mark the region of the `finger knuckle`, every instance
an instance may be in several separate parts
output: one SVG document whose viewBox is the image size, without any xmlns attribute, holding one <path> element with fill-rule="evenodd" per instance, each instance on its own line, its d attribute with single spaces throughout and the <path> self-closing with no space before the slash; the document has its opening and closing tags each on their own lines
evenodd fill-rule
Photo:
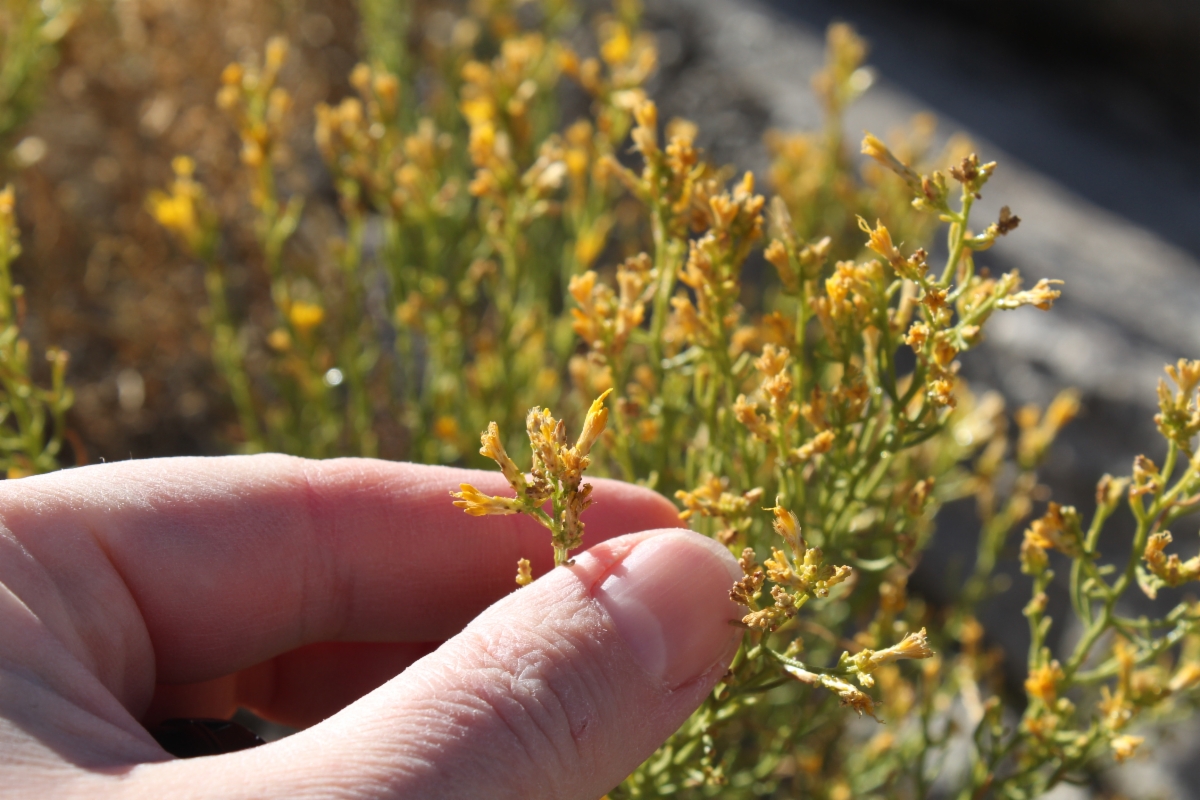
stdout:
<svg viewBox="0 0 1200 800">
<path fill-rule="evenodd" d="M 493 733 L 507 739 L 514 755 L 545 780 L 542 785 L 551 785 L 553 781 L 590 772 L 594 762 L 601 715 L 611 704 L 611 687 L 605 684 L 601 649 L 585 638 L 553 631 L 509 629 L 477 638 L 474 649 L 478 663 L 475 668 L 464 671 L 464 696 L 478 714 L 486 718 Z"/>
</svg>

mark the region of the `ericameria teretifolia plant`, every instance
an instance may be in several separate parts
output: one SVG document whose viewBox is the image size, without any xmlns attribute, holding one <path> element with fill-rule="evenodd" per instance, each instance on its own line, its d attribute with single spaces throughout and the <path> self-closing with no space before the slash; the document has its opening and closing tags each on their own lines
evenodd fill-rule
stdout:
<svg viewBox="0 0 1200 800">
<path fill-rule="evenodd" d="M 829 29 L 827 65 L 813 81 L 827 118 L 819 132 L 768 135 L 772 163 L 764 181 L 713 165 L 698 146 L 697 123 L 662 119 L 644 87 L 657 66 L 654 39 L 641 29 L 637 2 L 588 15 L 567 1 L 544 0 L 527 20 L 510 2 L 472 3 L 465 13 L 417 2 L 404 14 L 371 13 L 402 31 L 371 37 L 371 57 L 349 75 L 350 96 L 312 110 L 312 137 L 302 131 L 287 85 L 288 50 L 282 39 L 224 73 L 218 101 L 240 142 L 244 197 L 218 203 L 195 161 L 178 159 L 169 191 L 150 197 L 151 213 L 206 270 L 211 351 L 233 399 L 232 447 L 312 455 L 362 454 L 448 464 L 498 463 L 513 493 L 495 497 L 463 485 L 455 500 L 469 515 L 526 513 L 548 527 L 557 565 L 584 543 L 585 472 L 637 481 L 679 501 L 682 520 L 730 548 L 744 569 L 730 596 L 743 605 L 743 642 L 724 680 L 685 725 L 611 797 L 1029 798 L 1133 756 L 1159 719 L 1192 706 L 1200 674 L 1196 608 L 1184 601 L 1159 616 L 1127 617 L 1122 598 L 1132 591 L 1177 599 L 1178 587 L 1200 577 L 1200 562 L 1174 554 L 1170 527 L 1200 506 L 1198 362 L 1175 364 L 1159 395 L 1166 459 L 1138 459 L 1129 478 L 1104 478 L 1094 512 L 1042 503 L 1037 469 L 1080 405 L 1073 392 L 1010 415 L 996 394 L 974 395 L 959 374 L 959 357 L 982 341 L 993 313 L 1048 311 L 1062 289 L 1050 278 L 1025 286 L 1016 272 L 993 275 L 980 260 L 1021 222 L 1009 209 L 982 223 L 972 213 L 996 168 L 958 137 L 936 150 L 926 114 L 886 141 L 868 134 L 857 153 L 845 144 L 843 112 L 871 84 L 864 43 L 845 25 Z M 980 520 L 975 562 L 953 601 L 933 604 L 907 590 L 943 504 L 972 497 Z M 1033 514 L 1019 553 L 1035 589 L 1026 610 L 1032 641 L 1023 680 L 1005 682 L 1004 663 L 975 614 L 997 590 L 996 565 Z M 1081 633 L 1070 652 L 1052 652 L 1048 596 L 1055 571 L 1064 574 Z M 327 165 L 333 206 L 296 188 L 310 185 L 293 154 L 307 146 Z M 1099 553 L 1101 532 L 1124 505 L 1135 529 L 1127 553 Z M 394 48 L 436 11 L 444 34 L 401 53 Z M 587 111 L 569 120 L 559 104 L 568 85 Z M 763 279 L 743 280 L 746 263 L 761 257 L 770 267 Z M 932 257 L 931 236 L 945 235 L 944 260 Z M 517 583 L 533 579 L 523 559 Z"/>
<path fill-rule="evenodd" d="M 605 428 L 608 416 L 604 403 L 608 392 L 594 401 L 585 418 L 582 431 L 574 445 L 568 445 L 565 422 L 554 418 L 548 409 L 533 408 L 529 413 L 526 424 L 532 455 L 532 468 L 527 476 L 504 450 L 496 423 L 491 423 L 481 438 L 481 454 L 495 461 L 516 495 L 512 498 L 486 495 L 470 484 L 462 484 L 453 504 L 472 516 L 528 514 L 551 531 L 555 566 L 569 562 L 569 550 L 578 548 L 583 542 L 584 530 L 582 514 L 591 504 L 591 485 L 582 483 L 583 473 L 591 463 L 589 454 Z M 523 558 L 519 561 L 517 583 L 524 586 L 531 581 L 530 562 Z M 548 514 L 543 507 L 548 503 L 552 507 Z"/>
<path fill-rule="evenodd" d="M 875 137 L 867 136 L 863 151 L 899 175 L 914 194 L 914 206 L 948 222 L 949 258 L 938 274 L 932 274 L 923 248 L 903 254 L 884 225 L 859 219 L 871 260 L 828 263 L 831 240 L 799 241 L 785 200 L 775 200 L 768 257 L 780 276 L 777 308 L 750 320 L 740 305 L 742 266 L 766 228 L 763 200 L 749 174 L 727 192 L 703 166 L 691 145 L 693 130 L 677 127 L 665 148 L 658 146 L 654 105 L 637 106 L 633 141 L 646 160 L 641 174 L 611 165 L 656 218 L 653 254 L 634 256 L 617 269 L 617 290 L 608 289 L 591 271 L 573 281 L 574 328 L 588 346 L 583 385 L 624 384 L 627 397 L 618 397 L 610 443 L 618 473 L 651 463 L 650 484 L 695 483 L 676 492 L 686 518 L 739 553 L 745 575 L 730 592 L 746 609 L 744 643 L 723 683 L 684 729 L 621 787 L 630 796 L 691 790 L 728 792 L 759 772 L 758 782 L 817 748 L 846 760 L 775 780 L 823 792 L 846 776 L 856 739 L 838 705 L 881 720 L 895 714 L 895 698 L 916 694 L 899 666 L 905 661 L 929 661 L 921 674 L 929 688 L 943 685 L 926 628 L 932 613 L 905 600 L 905 581 L 928 539 L 938 503 L 972 490 L 961 465 L 986 447 L 994 463 L 1007 445 L 995 400 L 977 402 L 958 386 L 956 357 L 981 339 L 981 329 L 993 311 L 1031 305 L 1048 308 L 1059 293 L 1048 280 L 1022 292 L 1015 272 L 994 279 L 977 273 L 973 257 L 1019 224 L 1009 211 L 978 235 L 969 231 L 970 208 L 996 167 L 969 154 L 944 173 L 916 174 Z M 1027 420 L 1027 471 L 1037 464 L 1057 429 L 1073 414 L 1073 399 L 1064 398 L 1046 419 Z M 865 791 L 908 787 L 922 795 L 935 775 L 902 759 L 898 746 L 894 766 Z M 1017 483 L 1004 531 L 1026 514 L 1033 481 Z M 926 752 L 941 746 L 931 720 L 910 746 Z M 662 460 L 661 438 L 684 443 L 682 464 Z M 518 497 L 493 499 L 508 511 L 524 505 L 522 483 L 511 480 Z M 914 352 L 915 367 L 901 375 L 896 354 L 902 346 Z M 758 511 L 766 495 L 776 497 L 769 528 Z M 874 606 L 873 618 L 863 627 L 861 612 Z M 977 627 L 963 610 L 958 626 Z M 952 206 L 949 179 L 961 187 Z M 796 730 L 795 719 L 809 720 L 809 730 Z M 673 387 L 655 398 L 655 386 Z"/>
</svg>

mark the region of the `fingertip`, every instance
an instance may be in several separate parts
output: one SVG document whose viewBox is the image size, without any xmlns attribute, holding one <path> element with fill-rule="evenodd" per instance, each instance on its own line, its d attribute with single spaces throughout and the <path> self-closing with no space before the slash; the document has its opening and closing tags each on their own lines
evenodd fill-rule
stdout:
<svg viewBox="0 0 1200 800">
<path fill-rule="evenodd" d="M 726 548 L 708 538 L 690 531 L 674 529 L 648 532 L 599 545 L 582 569 L 589 592 L 609 614 L 618 633 L 643 668 L 670 690 L 704 677 L 718 661 L 727 656 L 737 633 L 729 624 L 739 613 L 728 592 L 740 575 L 740 569 Z"/>
<path fill-rule="evenodd" d="M 284 781 L 318 782 L 323 787 L 344 778 L 354 763 L 378 780 L 378 795 L 461 797 L 596 797 L 615 786 L 687 719 L 724 674 L 739 642 L 738 631 L 727 623 L 738 614 L 728 595 L 737 564 L 718 543 L 687 530 L 659 528 L 609 539 L 580 554 L 574 565 L 557 570 L 497 603 L 450 641 L 341 713 L 283 742 L 310 765 L 283 776 Z"/>
<path fill-rule="evenodd" d="M 724 567 L 731 581 L 741 580 L 742 572 L 736 560 L 726 547 L 711 538 L 682 527 L 658 527 L 620 536 L 597 543 L 575 557 L 572 568 L 590 591 L 606 576 L 611 568 L 628 556 L 633 549 L 645 540 L 666 537 L 671 540 L 679 540 L 684 547 L 698 547 L 707 552 Z"/>
</svg>

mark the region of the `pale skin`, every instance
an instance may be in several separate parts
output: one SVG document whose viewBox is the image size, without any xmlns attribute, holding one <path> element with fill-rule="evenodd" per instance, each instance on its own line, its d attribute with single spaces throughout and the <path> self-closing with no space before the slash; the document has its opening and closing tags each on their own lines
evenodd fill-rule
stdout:
<svg viewBox="0 0 1200 800">
<path fill-rule="evenodd" d="M 447 492 L 466 481 L 497 495 L 506 488 L 500 475 L 366 460 L 306 461 L 280 456 L 173 459 L 96 466 L 0 484 L 0 797 L 272 797 L 597 798 L 612 788 L 686 719 L 723 675 L 739 638 L 729 622 L 740 614 L 726 594 L 739 569 L 729 554 L 707 539 L 678 530 L 674 507 L 650 491 L 615 482 L 595 481 L 596 506 L 585 515 L 589 550 L 576 553 L 574 565 L 551 570 L 551 548 L 545 529 L 522 516 L 469 518 L 453 507 Z M 228 717 L 239 705 L 303 730 L 284 740 L 233 754 L 182 760 L 167 755 L 146 728 L 175 717 Z M 517 558 L 534 563 L 535 583 L 513 593 Z"/>
</svg>

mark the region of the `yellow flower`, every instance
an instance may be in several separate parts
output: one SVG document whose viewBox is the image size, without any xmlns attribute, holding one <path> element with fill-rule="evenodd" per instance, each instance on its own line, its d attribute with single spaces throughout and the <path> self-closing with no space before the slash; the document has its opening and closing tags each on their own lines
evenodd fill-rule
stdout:
<svg viewBox="0 0 1200 800">
<path fill-rule="evenodd" d="M 835 440 L 835 434 L 830 430 L 826 430 L 817 434 L 810 440 L 795 450 L 795 456 L 801 462 L 807 462 L 815 456 L 829 452 Z"/>
<path fill-rule="evenodd" d="M 779 239 L 773 239 L 765 249 L 764 254 L 765 259 L 774 266 L 785 284 L 794 284 L 794 279 L 792 267 L 786 245 Z"/>
<path fill-rule="evenodd" d="M 735 419 L 744 426 L 756 437 L 765 442 L 770 442 L 775 437 L 771 427 L 759 412 L 757 404 L 747 401 L 745 394 L 739 394 L 734 403 L 733 410 Z"/>
<path fill-rule="evenodd" d="M 366 93 L 370 85 L 372 76 L 372 71 L 370 66 L 364 63 L 358 63 L 352 70 L 349 77 L 349 81 L 358 91 Z"/>
<path fill-rule="evenodd" d="M 611 65 L 621 64 L 628 59 L 632 49 L 632 41 L 628 29 L 625 25 L 618 23 L 613 28 L 611 35 L 605 40 L 600 49 L 600 53 L 605 62 Z"/>
<path fill-rule="evenodd" d="M 1165 368 L 1169 376 L 1178 386 L 1180 394 L 1184 396 L 1189 395 L 1200 385 L 1200 360 L 1179 359 L 1176 366 L 1169 365 Z"/>
<path fill-rule="evenodd" d="M 909 185 L 920 185 L 921 179 L 913 170 L 899 160 L 882 141 L 868 132 L 862 141 L 861 152 L 902 177 Z"/>
<path fill-rule="evenodd" d="M 222 84 L 228 86 L 232 86 L 240 84 L 243 80 L 244 74 L 244 68 L 239 64 L 235 62 L 227 65 L 222 72 L 220 78 Z"/>
<path fill-rule="evenodd" d="M 865 649 L 854 655 L 850 660 L 858 674 L 858 680 L 865 686 L 874 686 L 874 680 L 870 675 L 882 666 L 896 661 L 910 659 L 915 660 L 931 658 L 934 654 L 928 644 L 926 629 L 922 628 L 918 633 L 907 633 L 902 642 L 882 650 Z"/>
<path fill-rule="evenodd" d="M 874 702 L 871 697 L 847 682 L 831 675 L 817 674 L 793 666 L 784 666 L 785 671 L 798 680 L 804 683 L 815 686 L 821 686 L 837 694 L 843 705 L 848 705 L 860 714 L 867 714 L 875 719 L 875 709 Z"/>
<path fill-rule="evenodd" d="M 995 306 L 1001 309 L 1010 310 L 1026 305 L 1032 305 L 1042 310 L 1049 310 L 1052 306 L 1054 301 L 1061 296 L 1061 291 L 1051 287 L 1056 284 L 1060 285 L 1064 282 L 1060 280 L 1042 279 L 1032 289 L 1015 293 L 998 301 Z"/>
<path fill-rule="evenodd" d="M 189 197 L 177 195 L 169 195 L 159 192 L 155 192 L 150 195 L 149 206 L 152 215 L 158 223 L 168 230 L 178 234 L 182 239 L 189 240 L 196 229 L 196 215 L 194 206 Z"/>
<path fill-rule="evenodd" d="M 776 376 L 787 368 L 790 354 L 788 349 L 767 343 L 763 348 L 761 356 L 755 362 L 755 367 L 766 376 Z"/>
<path fill-rule="evenodd" d="M 443 441 L 452 442 L 457 439 L 459 432 L 459 428 L 456 420 L 452 417 L 443 415 L 437 418 L 434 424 L 434 433 L 435 437 Z"/>
<path fill-rule="evenodd" d="M 1114 738 L 1110 743 L 1113 750 L 1115 760 L 1119 763 L 1124 761 L 1132 756 L 1140 745 L 1144 742 L 1144 737 L 1126 734 Z"/>
<path fill-rule="evenodd" d="M 1054 660 L 1048 664 L 1034 669 L 1030 673 L 1024 685 L 1027 692 L 1030 696 L 1036 698 L 1049 706 L 1056 699 L 1058 683 L 1065 677 L 1058 662 Z"/>
<path fill-rule="evenodd" d="M 873 230 L 869 223 L 859 215 L 858 220 L 859 229 L 868 234 L 868 248 L 882 256 L 895 267 L 903 265 L 905 260 L 898 248 L 894 245 L 889 230 L 877 219 L 876 226 Z"/>
<path fill-rule="evenodd" d="M 789 510 L 777 505 L 771 509 L 774 515 L 773 530 L 795 551 L 799 551 L 805 547 L 801 534 L 799 522 L 795 514 Z"/>
<path fill-rule="evenodd" d="M 520 493 L 525 485 L 525 481 L 523 473 L 507 453 L 501 441 L 497 423 L 491 422 L 487 430 L 482 434 L 480 454 L 493 460 L 499 465 L 502 473 L 511 486 Z"/>
<path fill-rule="evenodd" d="M 606 243 L 609 229 L 607 225 L 601 224 L 582 232 L 576 242 L 575 249 L 575 255 L 581 267 L 588 268 L 600 254 Z"/>
<path fill-rule="evenodd" d="M 919 353 L 924 350 L 925 345 L 928 340 L 931 333 L 929 326 L 922 322 L 914 322 L 906 334 L 905 341 L 914 351 Z"/>
<path fill-rule="evenodd" d="M 303 336 L 321 324 L 324 319 L 324 309 L 318 305 L 304 302 L 294 302 L 288 312 L 288 318 L 293 327 Z"/>
<path fill-rule="evenodd" d="M 631 136 L 636 149 L 648 158 L 659 152 L 657 141 L 657 106 L 653 101 L 647 100 L 633 109 L 637 125 L 632 132 Z"/>
<path fill-rule="evenodd" d="M 612 388 L 603 393 L 592 403 L 586 416 L 582 430 L 575 446 L 576 453 L 580 456 L 585 456 L 589 453 L 606 426 L 609 413 L 608 409 L 604 406 L 604 402 L 611 393 Z"/>
<path fill-rule="evenodd" d="M 194 175 L 195 169 L 195 163 L 193 159 L 185 155 L 181 155 L 175 157 L 172 161 L 172 167 L 174 172 L 178 177 L 185 178 L 190 178 Z"/>
<path fill-rule="evenodd" d="M 576 179 L 583 178 L 586 174 L 590 161 L 588 153 L 585 149 L 578 147 L 571 147 L 566 152 L 564 159 L 568 169 L 569 174 Z"/>
<path fill-rule="evenodd" d="M 454 505 L 469 515 L 474 516 L 499 515 L 508 515 L 518 513 L 523 510 L 523 504 L 519 499 L 485 495 L 471 484 L 460 484 L 460 492 L 451 492 L 451 496 L 457 498 Z"/>
<path fill-rule="evenodd" d="M 605 428 L 608 412 L 604 405 L 610 389 L 594 401 L 585 419 L 582 432 L 574 446 L 568 446 L 565 423 L 554 418 L 550 411 L 535 407 L 527 414 L 526 427 L 532 451 L 532 467 L 528 477 L 515 465 L 501 444 L 498 424 L 493 421 L 482 435 L 480 453 L 495 460 L 518 496 L 510 498 L 485 495 L 469 484 L 460 485 L 461 491 L 450 494 L 457 499 L 454 505 L 475 516 L 521 513 L 531 516 L 551 531 L 556 566 L 568 562 L 569 552 L 582 544 L 585 525 L 580 516 L 591 504 L 591 484 L 582 484 L 583 473 L 590 464 L 589 453 Z M 547 514 L 541 507 L 553 498 L 554 516 Z"/>
<path fill-rule="evenodd" d="M 772 557 L 765 560 L 764 565 L 767 571 L 767 576 L 772 582 L 783 585 L 794 586 L 798 588 L 802 588 L 802 581 L 792 569 L 792 565 L 785 553 L 777 548 L 772 547 Z"/>
<path fill-rule="evenodd" d="M 273 349 L 280 352 L 285 351 L 291 347 L 291 338 L 287 331 L 281 328 L 277 328 L 270 333 L 267 338 L 268 345 Z"/>
<path fill-rule="evenodd" d="M 403 327 L 414 328 L 419 326 L 423 309 L 422 297 L 419 293 L 414 291 L 403 301 L 397 305 L 394 314 L 394 318 L 397 324 Z"/>
<path fill-rule="evenodd" d="M 277 72 L 282 66 L 287 56 L 289 48 L 289 43 L 285 37 L 276 35 L 270 38 L 267 43 L 266 47 L 264 63 L 267 70 L 273 72 Z"/>
<path fill-rule="evenodd" d="M 1147 564 L 1151 572 L 1169 586 L 1175 587 L 1187 582 L 1200 578 L 1200 556 L 1196 556 L 1185 561 L 1181 560 L 1178 555 L 1172 554 L 1168 557 L 1164 552 L 1167 545 L 1171 543 L 1173 538 L 1170 532 L 1164 531 L 1150 535 L 1143 553 L 1143 559 Z"/>
<path fill-rule="evenodd" d="M 874 653 L 870 660 L 874 666 L 877 666 L 899 660 L 910 659 L 924 659 L 932 657 L 934 653 L 928 644 L 926 628 L 922 628 L 918 633 L 908 632 L 900 643 Z"/>
<path fill-rule="evenodd" d="M 1200 664 L 1192 662 L 1183 665 L 1170 680 L 1167 688 L 1172 692 L 1178 692 L 1191 688 L 1200 682 Z"/>
<path fill-rule="evenodd" d="M 492 163 L 494 156 L 497 138 L 497 134 L 494 125 L 484 113 L 482 104 L 474 104 L 470 108 L 472 114 L 476 115 L 477 119 L 472 119 L 468 145 L 468 151 L 474 164 L 478 167 L 485 167 Z"/>
</svg>

